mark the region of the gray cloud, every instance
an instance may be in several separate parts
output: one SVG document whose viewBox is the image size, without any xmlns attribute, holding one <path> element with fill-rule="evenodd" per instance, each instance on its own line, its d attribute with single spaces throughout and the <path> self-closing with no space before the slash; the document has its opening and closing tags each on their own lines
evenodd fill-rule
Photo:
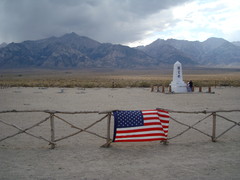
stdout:
<svg viewBox="0 0 240 180">
<path fill-rule="evenodd" d="M 13 41 L 17 42 L 30 39 L 37 39 L 46 38 L 52 36 L 59 36 L 66 33 L 75 32 L 79 34 L 79 35 L 88 36 L 101 42 L 121 43 L 125 43 L 141 39 L 146 32 L 152 30 L 152 28 L 164 28 L 164 23 L 174 24 L 174 22 L 171 18 L 171 13 L 166 11 L 164 13 L 160 13 L 169 8 L 186 2 L 188 0 L 104 0 L 40 0 L 2 0 L 0 3 L 0 22 L 1 26 L 0 31 L 0 42 L 4 41 L 9 42 Z M 156 18 L 151 19 L 156 14 L 160 15 L 159 22 Z"/>
</svg>

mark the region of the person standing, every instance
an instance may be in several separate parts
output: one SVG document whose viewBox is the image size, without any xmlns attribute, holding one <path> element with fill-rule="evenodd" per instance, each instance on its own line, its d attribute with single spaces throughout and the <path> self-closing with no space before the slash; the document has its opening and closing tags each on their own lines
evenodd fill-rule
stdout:
<svg viewBox="0 0 240 180">
<path fill-rule="evenodd" d="M 193 91 L 193 83 L 190 79 L 189 83 L 189 87 L 192 93 Z"/>
</svg>

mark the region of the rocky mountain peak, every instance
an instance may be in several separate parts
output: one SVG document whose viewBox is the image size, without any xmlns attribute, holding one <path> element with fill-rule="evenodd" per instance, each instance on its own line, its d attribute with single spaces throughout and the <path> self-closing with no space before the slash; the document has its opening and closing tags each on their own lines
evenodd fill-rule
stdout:
<svg viewBox="0 0 240 180">
<path fill-rule="evenodd" d="M 222 44 L 227 43 L 229 42 L 221 38 L 212 37 L 210 38 L 206 39 L 208 40 L 203 41 L 202 45 L 206 47 L 210 50 L 212 50 L 216 48 L 221 46 Z"/>
<path fill-rule="evenodd" d="M 8 44 L 4 42 L 0 44 L 0 48 L 6 47 L 7 45 Z"/>
</svg>

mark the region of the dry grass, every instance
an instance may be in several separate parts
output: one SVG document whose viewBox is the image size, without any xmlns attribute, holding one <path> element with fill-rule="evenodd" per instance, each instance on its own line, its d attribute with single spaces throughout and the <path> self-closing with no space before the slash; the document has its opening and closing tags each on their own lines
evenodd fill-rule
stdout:
<svg viewBox="0 0 240 180">
<path fill-rule="evenodd" d="M 99 87 L 150 87 L 151 85 L 158 84 L 168 86 L 172 79 L 172 69 L 156 70 L 108 70 L 110 69 L 102 70 L 47 70 L 31 69 L 29 70 L 1 70 L 0 77 L 0 87 L 19 87 L 17 86 L 26 87 L 82 87 L 86 88 Z M 193 80 L 195 86 L 240 86 L 240 69 L 205 69 L 199 68 L 197 69 L 186 69 L 183 75 L 185 81 Z"/>
</svg>

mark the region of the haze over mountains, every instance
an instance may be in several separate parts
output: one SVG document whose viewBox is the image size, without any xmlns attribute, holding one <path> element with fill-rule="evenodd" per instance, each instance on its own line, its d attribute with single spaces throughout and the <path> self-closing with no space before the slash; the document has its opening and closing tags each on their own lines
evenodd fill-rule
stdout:
<svg viewBox="0 0 240 180">
<path fill-rule="evenodd" d="M 160 68 L 167 65 L 171 65 L 179 60 L 182 64 L 190 66 L 224 66 L 233 67 L 240 66 L 240 49 L 239 42 L 232 43 L 220 38 L 210 38 L 203 42 L 171 39 L 165 40 L 159 39 L 148 45 L 134 48 L 126 46 L 107 43 L 101 43 L 84 36 L 80 36 L 75 33 L 71 33 L 58 37 L 52 37 L 45 39 L 33 41 L 25 41 L 21 43 L 16 43 L 4 44 L 0 46 L 0 68 L 27 68 L 31 67 L 36 68 L 59 68 L 63 69 L 68 68 L 122 68 L 128 69 L 135 68 L 153 68 L 157 67 Z"/>
</svg>

